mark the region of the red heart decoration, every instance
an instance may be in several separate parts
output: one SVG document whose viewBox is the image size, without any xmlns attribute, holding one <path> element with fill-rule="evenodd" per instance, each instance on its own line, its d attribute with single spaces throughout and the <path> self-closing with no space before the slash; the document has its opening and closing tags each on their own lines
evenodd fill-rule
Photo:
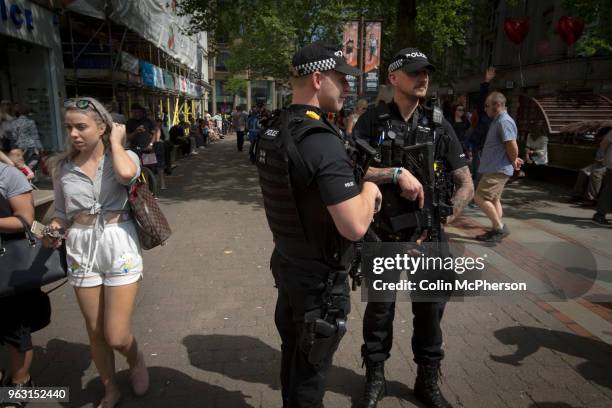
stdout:
<svg viewBox="0 0 612 408">
<path fill-rule="evenodd" d="M 573 44 L 579 39 L 583 32 L 584 28 L 584 20 L 579 17 L 564 16 L 559 19 L 557 26 L 557 30 L 560 36 L 565 43 L 569 46 Z"/>
<path fill-rule="evenodd" d="M 529 18 L 527 17 L 514 18 L 510 17 L 506 17 L 504 21 L 504 30 L 509 39 L 514 43 L 518 45 L 522 43 L 526 36 L 529 30 Z"/>
</svg>

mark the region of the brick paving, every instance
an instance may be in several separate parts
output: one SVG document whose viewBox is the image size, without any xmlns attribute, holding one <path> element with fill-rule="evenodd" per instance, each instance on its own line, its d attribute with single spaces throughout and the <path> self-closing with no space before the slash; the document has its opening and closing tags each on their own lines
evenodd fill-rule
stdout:
<svg viewBox="0 0 612 408">
<path fill-rule="evenodd" d="M 127 364 L 117 357 L 118 374 L 124 397 L 120 407 L 281 407 L 278 374 L 281 345 L 273 322 L 275 291 L 268 264 L 272 243 L 265 219 L 255 170 L 243 154 L 235 152 L 234 138 L 229 138 L 180 163 L 160 200 L 175 233 L 166 246 L 145 253 L 145 273 L 134 318 L 134 330 L 151 368 L 152 387 L 145 398 L 132 398 L 127 383 Z M 508 186 L 506 218 L 513 234 L 502 245 L 484 248 L 468 238 L 480 232 L 489 223 L 473 209 L 450 232 L 455 242 L 471 252 L 490 251 L 493 269 L 512 278 L 526 276 L 536 280 L 546 266 L 555 265 L 565 274 L 577 274 L 554 246 L 547 248 L 539 243 L 570 243 L 573 247 L 586 248 L 596 264 L 598 293 L 587 292 L 579 301 L 553 302 L 536 295 L 496 297 L 448 304 L 443 324 L 446 356 L 443 366 L 444 378 L 442 389 L 457 407 L 611 407 L 612 403 L 612 327 L 609 319 L 612 287 L 612 230 L 592 227 L 586 223 L 593 211 L 560 203 L 564 191 L 542 184 L 521 181 Z M 63 404 L 29 404 L 33 407 L 94 407 L 103 393 L 89 354 L 84 326 L 71 288 L 66 285 L 52 294 L 53 323 L 35 336 L 35 359 L 32 372 L 39 385 L 70 386 L 71 402 Z M 362 318 L 365 306 L 355 292 L 348 331 L 336 355 L 325 398 L 325 407 L 350 407 L 358 403 L 363 383 L 360 353 Z M 416 373 L 410 346 L 411 318 L 410 303 L 400 302 L 397 306 L 394 347 L 387 364 L 388 396 L 378 405 L 382 408 L 419 406 L 410 395 Z M 0 363 L 6 366 L 6 353 L 0 353 Z"/>
</svg>

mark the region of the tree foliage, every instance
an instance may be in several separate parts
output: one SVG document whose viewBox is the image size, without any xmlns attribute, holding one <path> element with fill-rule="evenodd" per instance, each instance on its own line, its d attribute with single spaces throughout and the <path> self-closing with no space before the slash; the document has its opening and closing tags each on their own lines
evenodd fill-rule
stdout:
<svg viewBox="0 0 612 408">
<path fill-rule="evenodd" d="M 340 44 L 344 21 L 352 19 L 383 20 L 382 57 L 383 66 L 387 64 L 395 52 L 402 48 L 415 46 L 427 52 L 442 54 L 450 47 L 461 47 L 465 42 L 465 28 L 469 20 L 470 9 L 468 0 L 330 0 L 181 0 L 178 7 L 183 14 L 191 16 L 191 23 L 187 30 L 193 32 L 207 30 L 218 42 L 228 45 L 230 53 L 227 63 L 230 73 L 249 71 L 254 75 L 283 78 L 287 76 L 291 57 L 297 48 L 316 40 L 324 40 L 332 44 Z"/>
<path fill-rule="evenodd" d="M 225 90 L 233 94 L 237 94 L 244 95 L 248 88 L 248 82 L 246 79 L 237 77 L 232 75 L 227 81 L 225 85 Z"/>
<path fill-rule="evenodd" d="M 586 55 L 604 54 L 608 55 L 612 54 L 612 3 L 608 0 L 563 0 L 562 4 L 568 15 L 583 18 L 585 22 L 585 32 L 576 44 L 576 49 L 578 53 Z"/>
</svg>

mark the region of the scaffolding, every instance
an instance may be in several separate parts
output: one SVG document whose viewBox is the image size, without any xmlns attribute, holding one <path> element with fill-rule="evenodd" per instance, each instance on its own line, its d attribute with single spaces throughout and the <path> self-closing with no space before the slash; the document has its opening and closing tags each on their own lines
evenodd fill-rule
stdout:
<svg viewBox="0 0 612 408">
<path fill-rule="evenodd" d="M 114 22 L 109 17 L 111 9 L 108 2 L 103 20 L 98 19 L 66 10 L 61 28 L 64 63 L 66 67 L 66 83 L 68 97 L 93 96 L 105 102 L 116 102 L 120 112 L 126 115 L 130 112 L 132 104 L 138 103 L 148 108 L 151 115 L 163 119 L 169 128 L 181 120 L 192 121 L 203 116 L 211 89 L 210 85 L 200 79 L 200 75 L 130 29 Z M 191 95 L 172 89 L 161 89 L 144 85 L 139 74 L 121 69 L 120 65 L 122 53 L 128 53 L 141 60 L 155 65 L 179 78 L 184 78 L 202 87 L 202 97 Z"/>
</svg>

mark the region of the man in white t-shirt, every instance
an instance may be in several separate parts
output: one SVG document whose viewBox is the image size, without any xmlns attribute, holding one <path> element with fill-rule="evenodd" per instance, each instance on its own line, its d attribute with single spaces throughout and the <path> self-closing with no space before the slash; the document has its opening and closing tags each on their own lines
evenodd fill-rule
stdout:
<svg viewBox="0 0 612 408">
<path fill-rule="evenodd" d="M 612 204 L 612 129 L 603 137 L 597 154 L 597 158 L 603 158 L 606 167 L 606 171 L 597 203 L 597 208 L 592 220 L 596 224 L 608 227 L 612 225 L 609 221 L 606 220 L 606 215 L 609 211 Z"/>
<path fill-rule="evenodd" d="M 240 153 L 243 151 L 244 137 L 247 124 L 248 114 L 244 112 L 242 106 L 238 106 L 236 111 L 232 115 L 232 123 L 237 135 L 237 149 Z"/>
</svg>

